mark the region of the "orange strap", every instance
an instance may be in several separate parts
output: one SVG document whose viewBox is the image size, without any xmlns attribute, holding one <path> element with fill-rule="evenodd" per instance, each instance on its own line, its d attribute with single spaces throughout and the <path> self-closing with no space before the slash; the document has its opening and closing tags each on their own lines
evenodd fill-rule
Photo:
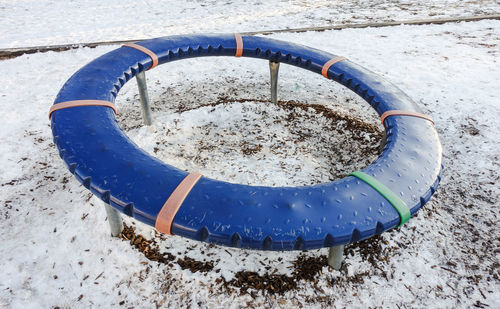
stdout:
<svg viewBox="0 0 500 309">
<path fill-rule="evenodd" d="M 408 116 L 416 117 L 428 120 L 429 121 L 434 124 L 434 122 L 430 116 L 421 113 L 409 111 L 399 110 L 391 110 L 384 112 L 381 116 L 381 121 L 384 126 L 385 128 L 385 126 L 384 122 L 387 117 L 395 115 Z"/>
<path fill-rule="evenodd" d="M 136 49 L 141 51 L 146 54 L 150 57 L 152 61 L 152 65 L 148 70 L 152 69 L 158 65 L 158 57 L 155 53 L 143 46 L 137 44 L 131 43 L 129 44 L 122 45 L 125 47 L 128 47 Z"/>
<path fill-rule="evenodd" d="M 171 229 L 172 223 L 177 212 L 180 207 L 187 196 L 194 186 L 202 176 L 201 174 L 197 173 L 190 173 L 185 177 L 171 194 L 167 200 L 158 214 L 156 220 L 155 227 L 159 232 L 171 235 Z"/>
<path fill-rule="evenodd" d="M 235 33 L 234 35 L 236 43 L 236 51 L 235 56 L 237 57 L 241 57 L 243 52 L 243 42 L 242 37 L 239 33 Z"/>
<path fill-rule="evenodd" d="M 76 100 L 72 101 L 68 101 L 59 103 L 52 105 L 49 111 L 49 120 L 51 117 L 52 113 L 58 110 L 63 109 L 80 106 L 104 106 L 112 108 L 115 114 L 117 113 L 116 108 L 112 102 L 101 100 Z"/>
<path fill-rule="evenodd" d="M 331 59 L 324 64 L 322 68 L 322 75 L 326 78 L 328 78 L 328 76 L 327 74 L 330 67 L 336 63 L 342 61 L 342 60 L 346 60 L 347 58 L 340 56 L 339 56 Z"/>
</svg>

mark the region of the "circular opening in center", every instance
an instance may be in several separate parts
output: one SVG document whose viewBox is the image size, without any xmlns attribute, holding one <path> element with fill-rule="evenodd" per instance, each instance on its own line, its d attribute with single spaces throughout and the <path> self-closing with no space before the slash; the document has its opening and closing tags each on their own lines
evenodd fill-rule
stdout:
<svg viewBox="0 0 500 309">
<path fill-rule="evenodd" d="M 358 170 L 368 165 L 378 156 L 381 134 L 377 127 L 339 113 L 320 105 L 307 105 L 296 102 L 280 102 L 276 104 L 254 101 L 233 101 L 229 101 L 172 114 L 166 113 L 157 113 L 154 127 L 141 127 L 132 129 L 128 133 L 139 146 L 161 160 L 187 171 L 198 171 L 210 178 L 244 184 L 270 186 L 301 186 L 326 182 L 343 177 L 352 171 Z"/>
<path fill-rule="evenodd" d="M 148 79 L 154 122 L 153 126 L 147 127 L 142 124 L 139 99 L 135 85 L 124 91 L 133 103 L 125 106 L 119 120 L 121 126 L 138 146 L 169 165 L 191 172 L 198 172 L 209 178 L 248 185 L 273 186 L 302 186 L 328 182 L 345 176 L 349 173 L 363 168 L 375 160 L 379 154 L 382 133 L 381 126 L 376 125 L 371 117 L 361 118 L 367 111 L 376 114 L 365 104 L 359 104 L 362 100 L 355 94 L 343 87 L 314 74 L 301 84 L 297 82 L 305 70 L 282 65 L 283 77 L 279 78 L 283 89 L 294 100 L 279 100 L 277 104 L 269 103 L 269 72 L 262 68 L 262 61 L 257 61 L 258 67 L 250 63 L 250 70 L 238 70 L 239 78 L 227 77 L 232 73 L 221 69 L 221 73 L 212 70 L 218 65 L 212 60 L 202 59 L 213 69 L 206 74 L 198 72 L 199 80 L 172 81 L 173 88 L 161 81 L 169 80 L 160 73 L 156 82 L 154 77 Z M 190 74 L 182 71 L 186 66 L 177 70 L 174 66 L 168 66 L 168 74 L 180 80 L 194 78 Z M 302 101 L 301 97 L 319 98 L 315 101 Z M 318 82 L 326 84 L 330 90 L 318 86 Z M 364 108 L 356 110 L 349 109 L 351 105 Z M 203 89 L 202 93 L 192 94 L 198 89 Z M 321 91 L 327 91 L 327 96 L 319 95 Z M 337 95 L 330 96 L 333 89 Z M 341 104 L 348 107 L 338 108 Z M 197 66 L 198 70 L 205 66 Z"/>
</svg>

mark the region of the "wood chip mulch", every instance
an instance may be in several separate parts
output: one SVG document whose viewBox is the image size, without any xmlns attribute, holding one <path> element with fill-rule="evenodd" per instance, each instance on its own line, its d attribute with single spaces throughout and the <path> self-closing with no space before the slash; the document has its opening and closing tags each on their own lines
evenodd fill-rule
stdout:
<svg viewBox="0 0 500 309">
<path fill-rule="evenodd" d="M 121 235 L 122 240 L 129 241 L 131 245 L 144 254 L 145 257 L 152 261 L 154 261 L 172 266 L 171 262 L 175 262 L 176 258 L 173 254 L 167 252 L 161 253 L 155 241 L 147 239 L 143 236 L 135 233 L 135 227 L 125 225 Z M 188 269 L 194 273 L 199 271 L 205 273 L 213 270 L 214 266 L 213 262 L 209 261 L 198 261 L 188 257 L 178 258 L 176 262 L 183 269 Z"/>
</svg>

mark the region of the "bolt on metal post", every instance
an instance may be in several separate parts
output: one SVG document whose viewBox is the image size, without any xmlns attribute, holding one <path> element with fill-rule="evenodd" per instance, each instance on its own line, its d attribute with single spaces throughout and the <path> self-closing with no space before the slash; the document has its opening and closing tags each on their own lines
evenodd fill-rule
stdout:
<svg viewBox="0 0 500 309">
<path fill-rule="evenodd" d="M 147 88 L 145 72 L 144 71 L 137 74 L 136 77 L 139 92 L 141 104 L 142 114 L 144 122 L 144 124 L 148 126 L 152 124 L 152 118 L 150 105 L 148 93 Z"/>
<path fill-rule="evenodd" d="M 330 247 L 327 261 L 329 266 L 336 270 L 339 270 L 342 264 L 343 260 L 344 249 L 345 245 L 337 245 L 339 246 Z"/>
<path fill-rule="evenodd" d="M 118 237 L 123 230 L 123 222 L 120 214 L 119 211 L 114 208 L 106 203 L 104 203 L 105 208 L 107 215 L 111 231 L 111 235 L 115 237 Z"/>
<path fill-rule="evenodd" d="M 271 88 L 271 102 L 275 104 L 277 103 L 277 83 L 279 68 L 280 63 L 279 62 L 269 61 L 270 74 Z"/>
</svg>

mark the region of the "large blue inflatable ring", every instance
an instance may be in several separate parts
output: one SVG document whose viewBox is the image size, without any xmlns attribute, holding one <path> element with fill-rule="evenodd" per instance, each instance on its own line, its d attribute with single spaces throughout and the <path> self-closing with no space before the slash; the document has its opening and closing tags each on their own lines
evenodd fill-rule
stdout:
<svg viewBox="0 0 500 309">
<path fill-rule="evenodd" d="M 260 37 L 228 34 L 224 35 L 185 35 L 157 38 L 123 46 L 94 60 L 75 73 L 60 90 L 50 111 L 52 133 L 61 157 L 78 180 L 94 194 L 121 212 L 155 227 L 161 232 L 227 246 L 272 250 L 297 250 L 329 247 L 365 239 L 402 224 L 431 198 L 440 180 L 442 152 L 438 136 L 431 118 L 423 114 L 411 99 L 395 86 L 368 70 L 342 57 L 304 46 Z M 293 187 L 272 187 L 241 185 L 212 179 L 178 169 L 151 156 L 134 144 L 119 127 L 116 120 L 114 101 L 121 87 L 138 73 L 160 64 L 188 58 L 205 56 L 236 56 L 259 58 L 293 65 L 320 74 L 349 88 L 369 103 L 381 117 L 386 133 L 386 144 L 380 156 L 368 167 L 335 181 L 311 186 Z"/>
</svg>

